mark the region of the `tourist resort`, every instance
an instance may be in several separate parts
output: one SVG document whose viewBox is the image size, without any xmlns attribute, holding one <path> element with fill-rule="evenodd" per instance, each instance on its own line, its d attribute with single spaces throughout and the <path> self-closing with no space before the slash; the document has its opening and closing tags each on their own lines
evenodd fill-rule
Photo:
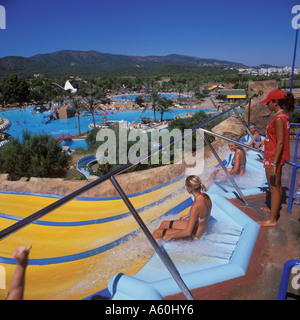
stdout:
<svg viewBox="0 0 300 320">
<path fill-rule="evenodd" d="M 258 222 L 268 219 L 268 213 L 260 208 L 270 206 L 270 192 L 264 166 L 264 150 L 258 144 L 265 140 L 266 125 L 274 115 L 262 102 L 273 90 L 279 89 L 276 80 L 251 81 L 246 89 L 233 89 L 232 84 L 210 83 L 200 89 L 201 98 L 197 99 L 193 92 L 146 92 L 146 86 L 139 93 L 128 90 L 108 91 L 105 100 L 93 99 L 91 87 L 87 96 L 80 96 L 73 85 L 74 81 L 67 80 L 65 85 L 52 84 L 58 90 L 70 92 L 61 103 L 57 101 L 42 105 L 30 103 L 21 106 L 2 106 L 0 113 L 0 169 L 4 168 L 0 176 L 0 271 L 1 299 L 6 299 L 17 264 L 12 254 L 21 245 L 30 247 L 24 293 L 24 300 L 152 300 L 251 299 L 255 300 L 299 298 L 299 288 L 292 279 L 299 274 L 299 207 L 296 202 L 299 179 L 299 123 L 291 117 L 290 146 L 290 160 L 284 164 L 282 176 L 283 194 L 280 215 L 275 228 L 264 227 Z M 166 240 L 153 238 L 153 234 L 165 220 L 179 220 L 186 215 L 192 216 L 194 201 L 186 182 L 189 176 L 200 177 L 207 190 L 204 194 L 212 201 L 211 210 L 205 218 L 205 231 L 201 237 Z M 237 173 L 233 173 L 236 161 L 240 161 Z M 25 160 L 18 164 L 22 154 Z M 295 114 L 300 112 L 296 103 Z M 155 154 L 159 161 L 154 165 Z M 10 150 L 20 150 L 12 155 Z M 292 93 L 298 99 L 297 90 Z M 154 141 L 155 135 L 162 137 Z M 100 155 L 101 147 L 106 150 Z M 92 106 L 84 109 L 81 105 Z"/>
</svg>

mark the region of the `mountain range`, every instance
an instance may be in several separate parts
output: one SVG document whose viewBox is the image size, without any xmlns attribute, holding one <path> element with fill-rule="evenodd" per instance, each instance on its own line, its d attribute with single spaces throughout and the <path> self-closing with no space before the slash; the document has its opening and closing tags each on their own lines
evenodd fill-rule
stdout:
<svg viewBox="0 0 300 320">
<path fill-rule="evenodd" d="M 74 71 L 87 70 L 91 71 L 110 70 L 122 68 L 128 68 L 132 67 L 137 68 L 153 67 L 157 66 L 168 65 L 203 66 L 237 68 L 246 68 L 244 64 L 222 60 L 212 59 L 206 59 L 176 54 L 172 54 L 165 56 L 130 56 L 118 54 L 102 53 L 94 50 L 90 51 L 63 50 L 57 52 L 45 54 L 39 54 L 28 58 L 15 56 L 8 56 L 0 59 L 0 76 L 2 76 L 14 73 L 21 75 L 31 76 L 36 73 L 41 74 L 61 73 Z"/>
</svg>

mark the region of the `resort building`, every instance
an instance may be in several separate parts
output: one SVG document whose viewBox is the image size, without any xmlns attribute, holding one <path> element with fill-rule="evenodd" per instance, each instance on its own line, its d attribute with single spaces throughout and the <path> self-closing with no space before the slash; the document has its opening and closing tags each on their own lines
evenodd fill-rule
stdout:
<svg viewBox="0 0 300 320">
<path fill-rule="evenodd" d="M 231 89 L 227 90 L 225 89 L 223 90 L 219 90 L 219 94 L 222 95 L 226 96 L 227 99 L 246 99 L 246 91 L 243 89 Z"/>
</svg>

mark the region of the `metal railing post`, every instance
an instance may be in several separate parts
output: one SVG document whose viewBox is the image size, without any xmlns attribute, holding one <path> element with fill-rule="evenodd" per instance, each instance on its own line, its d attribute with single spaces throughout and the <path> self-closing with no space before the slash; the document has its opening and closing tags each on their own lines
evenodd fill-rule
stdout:
<svg viewBox="0 0 300 320">
<path fill-rule="evenodd" d="M 235 108 L 233 110 L 234 112 L 241 122 L 249 135 L 254 142 L 255 145 L 258 149 L 258 145 L 256 141 L 253 137 L 253 136 L 250 131 L 248 127 L 244 122 Z"/>
<path fill-rule="evenodd" d="M 215 157 L 219 163 L 229 179 L 238 193 L 244 203 L 247 207 L 252 207 L 249 202 L 248 202 L 238 186 L 231 175 L 230 174 L 220 158 L 215 150 L 212 146 L 208 139 L 204 136 L 206 135 L 204 133 L 203 136 L 207 144 L 213 153 Z"/>
<path fill-rule="evenodd" d="M 239 141 L 234 140 L 230 138 L 226 137 L 216 133 L 209 131 L 205 129 L 201 128 L 201 131 L 210 135 L 220 138 L 229 142 L 231 142 L 241 147 L 244 147 L 248 149 L 256 152 L 257 153 L 261 153 L 259 154 L 264 155 L 264 152 L 255 148 L 251 147 L 246 144 Z"/>
<path fill-rule="evenodd" d="M 158 255 L 167 268 L 170 273 L 188 300 L 194 300 L 193 296 L 184 282 L 181 277 L 173 262 L 167 253 L 163 251 L 151 234 L 147 227 L 142 220 L 132 204 L 127 196 L 113 175 L 110 179 L 112 183 L 128 208 L 134 217 L 144 233 Z"/>
</svg>

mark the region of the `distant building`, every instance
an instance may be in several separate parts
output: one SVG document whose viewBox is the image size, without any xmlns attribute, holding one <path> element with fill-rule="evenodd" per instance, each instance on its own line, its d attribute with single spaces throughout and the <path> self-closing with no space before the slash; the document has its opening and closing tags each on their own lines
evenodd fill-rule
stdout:
<svg viewBox="0 0 300 320">
<path fill-rule="evenodd" d="M 243 89 L 227 89 L 223 90 L 219 90 L 219 94 L 222 95 L 226 96 L 228 100 L 231 99 L 246 99 L 246 91 Z"/>
<path fill-rule="evenodd" d="M 242 68 L 238 69 L 239 73 L 244 74 L 260 75 L 264 75 L 268 76 L 272 74 L 283 75 L 287 75 L 292 73 L 292 68 L 290 67 L 284 66 L 286 67 L 272 67 L 258 68 L 260 69 L 254 68 Z M 298 74 L 300 73 L 300 69 L 299 68 L 295 68 L 294 70 L 294 74 Z"/>
</svg>

